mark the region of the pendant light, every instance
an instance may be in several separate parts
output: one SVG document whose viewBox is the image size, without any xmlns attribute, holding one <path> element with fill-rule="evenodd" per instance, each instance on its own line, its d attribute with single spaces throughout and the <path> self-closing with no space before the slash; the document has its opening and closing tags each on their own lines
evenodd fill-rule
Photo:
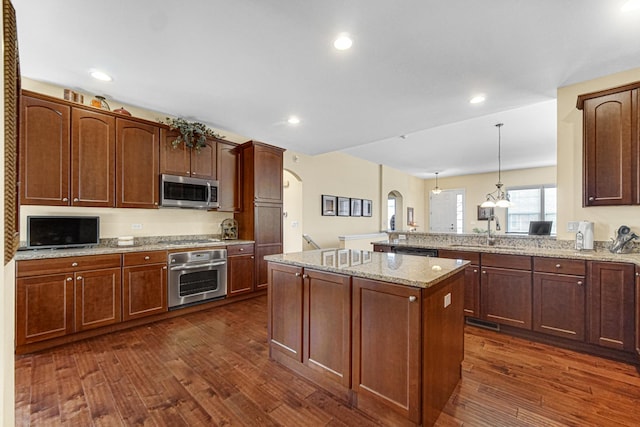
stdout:
<svg viewBox="0 0 640 427">
<path fill-rule="evenodd" d="M 442 190 L 438 185 L 438 173 L 440 172 L 435 172 L 436 179 L 436 183 L 435 187 L 431 190 L 434 195 L 436 195 L 440 194 Z"/>
<path fill-rule="evenodd" d="M 503 185 L 501 181 L 501 128 L 503 125 L 503 123 L 499 123 L 495 125 L 498 129 L 498 182 L 495 184 L 497 188 L 495 191 L 491 192 L 486 195 L 486 200 L 481 205 L 481 207 L 501 207 L 503 208 L 512 206 L 509 195 L 503 190 Z"/>
</svg>

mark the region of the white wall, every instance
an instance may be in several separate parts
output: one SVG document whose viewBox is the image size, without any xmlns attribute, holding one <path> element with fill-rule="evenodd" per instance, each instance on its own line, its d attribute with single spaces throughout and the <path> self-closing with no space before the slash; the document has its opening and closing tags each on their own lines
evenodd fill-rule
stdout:
<svg viewBox="0 0 640 427">
<path fill-rule="evenodd" d="M 0 384 L 2 384 L 2 397 L 0 401 L 0 418 L 3 426 L 13 426 L 15 417 L 14 410 L 15 405 L 14 376 L 14 354 L 15 308 L 15 262 L 11 261 L 3 267 L 2 298 L 2 312 L 0 319 L 1 348 L 0 353 Z M 0 164 L 2 172 L 0 176 L 0 214 L 4 214 L 5 201 L 4 168 L 5 164 L 4 149 L 5 142 L 4 135 L 4 125 L 0 133 L 1 148 L 0 153 Z M 0 239 L 0 253 L 4 260 L 4 239 Z M 0 102 L 0 110 L 4 121 L 4 95 Z M 0 73 L 0 87 L 4 87 L 4 73 Z M 4 43 L 3 45 L 3 58 L 4 56 Z"/>
</svg>

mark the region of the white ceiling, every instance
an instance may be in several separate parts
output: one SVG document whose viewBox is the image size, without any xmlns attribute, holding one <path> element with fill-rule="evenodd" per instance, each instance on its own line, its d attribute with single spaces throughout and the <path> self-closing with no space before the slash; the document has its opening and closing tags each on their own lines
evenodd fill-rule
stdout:
<svg viewBox="0 0 640 427">
<path fill-rule="evenodd" d="M 447 176 L 497 170 L 497 123 L 502 121 L 502 162 L 503 170 L 556 164 L 555 88 L 640 66 L 640 11 L 624 14 L 619 10 L 625 0 L 397 0 L 306 0 L 108 0 L 13 0 L 17 15 L 22 75 L 181 117 L 202 121 L 213 127 L 310 155 L 339 150 L 422 177 Z M 349 51 L 336 51 L 331 44 L 339 32 L 350 32 L 355 42 Z M 87 72 L 97 68 L 113 75 L 113 82 L 94 81 Z M 471 105 L 467 101 L 479 92 L 488 95 L 484 105 Z M 299 116 L 302 122 L 294 127 L 285 122 L 290 114 Z"/>
</svg>

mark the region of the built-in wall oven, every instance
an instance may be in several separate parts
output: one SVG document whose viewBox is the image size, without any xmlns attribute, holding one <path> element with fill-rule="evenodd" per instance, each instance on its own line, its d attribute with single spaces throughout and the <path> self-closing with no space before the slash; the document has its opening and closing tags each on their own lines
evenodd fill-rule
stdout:
<svg viewBox="0 0 640 427">
<path fill-rule="evenodd" d="M 170 310 L 225 297 L 227 292 L 227 249 L 219 249 L 205 250 L 171 253 L 168 258 L 169 267 L 168 288 L 168 304 Z"/>
</svg>

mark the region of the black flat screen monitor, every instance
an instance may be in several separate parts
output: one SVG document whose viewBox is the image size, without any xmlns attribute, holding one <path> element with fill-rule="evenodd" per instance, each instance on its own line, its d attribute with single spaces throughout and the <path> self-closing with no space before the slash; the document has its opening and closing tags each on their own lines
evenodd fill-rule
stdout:
<svg viewBox="0 0 640 427">
<path fill-rule="evenodd" d="M 33 249 L 50 248 L 61 248 L 97 245 L 99 242 L 99 217 L 95 216 L 27 216 L 27 248 Z"/>
<path fill-rule="evenodd" d="M 550 235 L 552 226 L 552 221 L 530 221 L 528 234 L 531 235 L 545 236 Z"/>
</svg>

